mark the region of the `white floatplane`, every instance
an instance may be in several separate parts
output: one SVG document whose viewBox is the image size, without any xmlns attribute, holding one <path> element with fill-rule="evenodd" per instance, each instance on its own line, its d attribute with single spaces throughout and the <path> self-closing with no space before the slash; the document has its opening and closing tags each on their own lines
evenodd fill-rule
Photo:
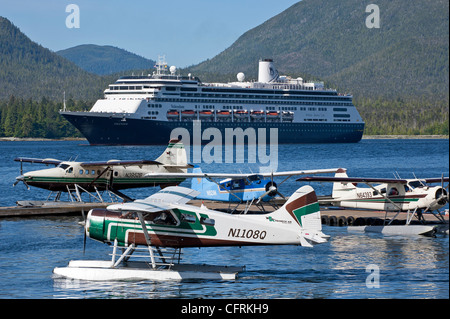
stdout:
<svg viewBox="0 0 450 319">
<path fill-rule="evenodd" d="M 14 186 L 20 182 L 24 183 L 27 187 L 32 186 L 58 192 L 58 199 L 62 191 L 73 195 L 77 201 L 81 201 L 80 193 L 87 192 L 94 192 L 100 197 L 99 191 L 108 190 L 121 196 L 125 196 L 119 190 L 135 188 L 161 186 L 161 187 L 177 185 L 185 179 L 179 176 L 172 176 L 172 178 L 159 179 L 144 176 L 148 173 L 153 172 L 175 173 L 180 174 L 185 173 L 190 166 L 187 162 L 186 152 L 183 143 L 179 140 L 172 139 L 163 153 L 155 160 L 116 160 L 83 162 L 58 160 L 49 158 L 45 159 L 22 157 L 15 158 L 14 161 L 21 162 L 21 175 L 17 177 Z M 22 162 L 52 165 L 56 167 L 23 173 Z"/>
<path fill-rule="evenodd" d="M 424 222 L 423 213 L 431 213 L 442 223 L 448 225 L 439 209 L 446 205 L 449 201 L 448 184 L 445 188 L 443 184 L 449 182 L 449 177 L 414 179 L 386 178 L 370 178 L 348 177 L 345 169 L 341 169 L 336 173 L 334 177 L 320 176 L 310 176 L 297 179 L 297 181 L 306 182 L 333 182 L 333 190 L 331 198 L 325 200 L 320 204 L 330 204 L 334 206 L 382 211 L 386 211 L 384 224 L 377 226 L 351 226 L 352 230 L 361 229 L 368 232 L 379 232 L 387 234 L 413 234 L 428 235 L 433 234 L 436 230 L 436 225 L 411 225 L 412 217 L 416 217 L 419 221 Z M 394 220 L 401 212 L 407 212 L 406 225 L 397 226 L 391 225 Z M 393 218 L 387 219 L 387 212 L 394 212 L 397 214 Z M 369 187 L 357 187 L 358 182 L 366 185 Z M 429 186 L 434 183 L 439 183 L 442 185 L 434 186 Z"/>
<path fill-rule="evenodd" d="M 258 245 L 298 245 L 311 247 L 315 244 L 325 243 L 329 237 L 322 233 L 320 212 L 316 194 L 311 186 L 303 186 L 297 190 L 281 208 L 270 213 L 252 214 L 230 214 L 186 204 L 200 192 L 182 187 L 168 187 L 142 200 L 109 206 L 105 209 L 94 209 L 89 212 L 86 223 L 85 234 L 95 240 L 113 245 L 112 259 L 108 261 L 71 261 L 67 267 L 59 267 L 54 269 L 55 274 L 70 278 L 89 280 L 120 280 L 143 279 L 159 280 L 174 279 L 234 279 L 242 267 L 180 264 L 181 248 L 188 247 L 243 246 Z M 129 261 L 131 257 L 144 259 L 140 261 Z M 136 251 L 145 252 L 137 257 Z"/>
</svg>

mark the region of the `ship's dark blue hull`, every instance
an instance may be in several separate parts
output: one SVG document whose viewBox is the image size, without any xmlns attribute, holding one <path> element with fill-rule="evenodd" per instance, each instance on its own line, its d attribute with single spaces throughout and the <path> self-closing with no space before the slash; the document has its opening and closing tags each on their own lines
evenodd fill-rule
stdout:
<svg viewBox="0 0 450 319">
<path fill-rule="evenodd" d="M 364 128 L 364 123 L 353 124 L 347 123 L 334 124 L 322 123 L 237 122 L 183 121 L 165 121 L 133 119 L 117 117 L 92 116 L 82 115 L 75 112 L 66 112 L 61 114 L 84 135 L 91 145 L 162 145 L 167 143 L 174 129 L 185 142 L 188 136 L 191 145 L 200 141 L 203 145 L 213 141 L 220 143 L 217 139 L 222 137 L 222 143 L 231 142 L 225 138 L 232 137 L 231 143 L 239 144 L 243 135 L 245 135 L 244 143 L 248 143 L 248 137 L 258 139 L 253 143 L 277 143 L 281 144 L 294 143 L 355 143 L 361 140 Z M 274 133 L 272 129 L 277 129 L 277 141 Z M 260 140 L 265 137 L 264 141 Z"/>
</svg>

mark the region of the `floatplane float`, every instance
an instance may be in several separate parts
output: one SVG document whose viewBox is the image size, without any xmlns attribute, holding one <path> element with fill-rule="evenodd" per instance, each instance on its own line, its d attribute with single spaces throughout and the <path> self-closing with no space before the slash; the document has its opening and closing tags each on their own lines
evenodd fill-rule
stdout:
<svg viewBox="0 0 450 319">
<path fill-rule="evenodd" d="M 19 182 L 23 182 L 28 189 L 32 186 L 56 192 L 55 201 L 60 199 L 61 192 L 67 192 L 71 201 L 83 201 L 80 194 L 87 193 L 97 201 L 104 202 L 100 192 L 107 190 L 123 199 L 130 200 L 127 196 L 120 192 L 120 190 L 134 188 L 161 186 L 161 187 L 177 185 L 182 182 L 185 178 L 175 175 L 170 178 L 161 179 L 144 176 L 148 173 L 174 173 L 179 174 L 186 173 L 187 169 L 193 167 L 187 163 L 186 151 L 182 142 L 176 139 L 172 139 L 163 153 L 155 160 L 119 160 L 97 161 L 65 161 L 48 158 L 44 159 L 24 157 L 18 157 L 13 160 L 21 163 L 20 174 L 12 186 L 16 186 Z M 51 168 L 36 170 L 23 173 L 23 163 L 36 163 L 56 166 Z"/>
<path fill-rule="evenodd" d="M 348 177 L 345 169 L 340 169 L 334 177 L 324 176 L 313 176 L 301 177 L 296 181 L 307 182 L 333 182 L 333 189 L 331 198 L 318 202 L 323 205 L 327 204 L 340 207 L 384 211 L 385 215 L 383 225 L 349 226 L 348 230 L 359 230 L 367 232 L 377 232 L 385 234 L 416 235 L 434 235 L 439 227 L 439 232 L 448 232 L 448 223 L 439 210 L 449 202 L 448 184 L 444 188 L 444 183 L 449 183 L 449 177 L 429 178 L 414 179 L 388 178 L 372 178 Z M 430 213 L 438 219 L 441 225 L 426 225 L 423 217 L 423 213 Z M 393 221 L 402 211 L 407 213 L 405 225 L 392 225 Z M 423 225 L 414 225 L 410 224 L 415 216 Z M 396 213 L 392 218 L 388 218 L 388 212 Z M 358 187 L 358 183 L 364 184 L 369 187 Z M 437 186 L 430 186 L 434 183 L 441 183 Z"/>
<path fill-rule="evenodd" d="M 237 274 L 245 268 L 241 267 L 185 264 L 180 263 L 182 247 L 209 247 L 267 245 L 299 245 L 307 247 L 327 242 L 328 236 L 322 232 L 321 220 L 319 206 L 315 192 L 311 186 L 307 185 L 298 189 L 281 208 L 270 213 L 252 214 L 230 214 L 187 204 L 190 200 L 195 198 L 200 192 L 188 188 L 171 186 L 164 189 L 144 199 L 126 203 L 110 205 L 105 209 L 93 209 L 88 214 L 85 227 L 85 234 L 92 239 L 112 245 L 113 251 L 111 260 L 103 261 L 94 260 L 70 261 L 68 267 L 56 267 L 53 274 L 75 279 L 90 280 L 120 280 L 147 279 L 151 280 L 186 279 L 235 279 Z M 142 259 L 133 261 L 129 258 Z"/>
</svg>

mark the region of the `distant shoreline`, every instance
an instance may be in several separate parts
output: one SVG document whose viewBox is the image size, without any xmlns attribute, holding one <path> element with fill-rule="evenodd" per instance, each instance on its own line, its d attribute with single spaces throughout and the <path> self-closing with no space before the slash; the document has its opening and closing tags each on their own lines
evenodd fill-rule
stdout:
<svg viewBox="0 0 450 319">
<path fill-rule="evenodd" d="M 449 135 L 364 135 L 361 139 L 449 139 Z M 6 137 L 0 137 L 0 142 L 3 141 L 88 141 L 84 138 L 63 138 L 59 139 L 39 138 L 28 138 Z"/>
<path fill-rule="evenodd" d="M 363 135 L 362 139 L 449 139 L 449 135 Z"/>
</svg>

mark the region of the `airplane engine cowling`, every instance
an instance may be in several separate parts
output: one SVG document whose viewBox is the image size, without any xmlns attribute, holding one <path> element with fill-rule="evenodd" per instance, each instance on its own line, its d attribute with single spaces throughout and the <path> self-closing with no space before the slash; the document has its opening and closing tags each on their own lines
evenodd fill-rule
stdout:
<svg viewBox="0 0 450 319">
<path fill-rule="evenodd" d="M 442 188 L 438 188 L 436 191 L 435 195 L 435 199 L 436 199 L 438 204 L 443 206 L 444 205 L 446 204 L 447 200 L 447 192 L 446 190 Z"/>
<path fill-rule="evenodd" d="M 98 241 L 105 242 L 105 218 L 108 211 L 105 209 L 91 209 L 87 215 L 86 224 L 86 232 L 89 237 L 93 239 Z"/>
<path fill-rule="evenodd" d="M 267 193 L 273 185 L 274 188 L 275 186 L 275 190 L 272 191 L 267 194 L 269 196 L 274 197 L 277 193 L 277 184 L 275 182 L 271 181 L 269 182 L 265 185 L 265 189 Z"/>
</svg>

